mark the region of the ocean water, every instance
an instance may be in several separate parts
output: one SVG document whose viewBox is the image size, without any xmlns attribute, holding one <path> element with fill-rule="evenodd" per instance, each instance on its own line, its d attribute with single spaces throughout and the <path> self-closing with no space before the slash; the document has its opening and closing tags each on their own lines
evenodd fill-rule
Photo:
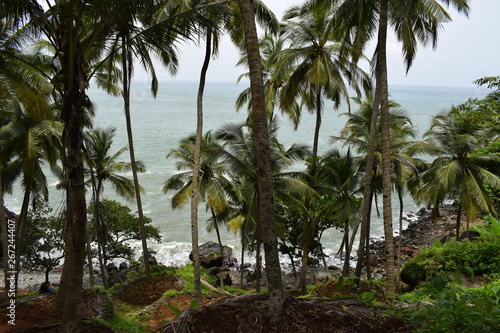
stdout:
<svg viewBox="0 0 500 333">
<path fill-rule="evenodd" d="M 196 82 L 161 82 L 156 100 L 150 93 L 148 83 L 138 82 L 133 83 L 131 106 L 136 158 L 145 162 L 147 172 L 139 175 L 139 181 L 146 191 L 142 198 L 145 215 L 153 219 L 153 224 L 160 228 L 163 238 L 161 243 L 149 243 L 149 247 L 158 252 L 156 256 L 159 261 L 168 265 L 182 265 L 189 262 L 188 255 L 190 251 L 190 221 L 189 204 L 184 209 L 172 211 L 170 203 L 171 193 L 163 193 L 162 188 L 166 179 L 176 172 L 174 158 L 165 158 L 169 151 L 177 146 L 181 139 L 195 132 L 196 124 L 196 102 L 198 86 Z M 390 88 L 391 99 L 399 103 L 409 116 L 420 136 L 428 129 L 432 116 L 463 102 L 470 98 L 483 98 L 489 91 L 485 89 L 441 87 L 394 86 Z M 244 122 L 246 118 L 246 110 L 235 111 L 235 100 L 239 93 L 246 88 L 245 84 L 210 82 L 206 85 L 204 101 L 204 131 L 218 129 L 223 124 Z M 127 145 L 125 121 L 122 98 L 110 97 L 92 86 L 88 95 L 97 108 L 94 127 L 116 127 L 113 152 Z M 304 111 L 299 128 L 296 132 L 290 121 L 280 116 L 279 141 L 286 145 L 298 142 L 312 144 L 315 116 Z M 347 112 L 345 105 L 334 111 L 331 104 L 326 102 L 320 136 L 320 153 L 331 148 L 330 136 L 337 135 L 347 119 L 339 114 Z M 341 232 L 331 229 L 322 238 L 329 263 L 338 263 L 334 256 L 340 246 Z M 211 240 L 216 241 L 215 233 L 206 232 L 205 227 L 208 216 L 204 207 L 200 205 L 199 213 L 200 243 Z M 51 188 L 50 204 L 56 209 L 62 208 L 63 195 L 55 189 L 56 178 L 48 177 Z M 239 236 L 226 230 L 222 235 L 224 244 L 234 247 L 234 255 L 240 255 Z M 5 204 L 8 209 L 18 212 L 21 206 L 22 192 L 18 190 L 14 195 L 5 197 Z M 136 210 L 135 203 L 126 202 L 115 195 L 110 185 L 104 189 L 104 197 L 120 201 Z M 374 215 L 373 219 L 372 236 L 376 238 L 383 235 L 381 219 Z M 415 212 L 420 208 L 407 199 L 405 213 Z M 393 204 L 395 227 L 397 223 L 398 206 Z M 124 153 L 122 158 L 128 161 L 128 153 Z"/>
</svg>

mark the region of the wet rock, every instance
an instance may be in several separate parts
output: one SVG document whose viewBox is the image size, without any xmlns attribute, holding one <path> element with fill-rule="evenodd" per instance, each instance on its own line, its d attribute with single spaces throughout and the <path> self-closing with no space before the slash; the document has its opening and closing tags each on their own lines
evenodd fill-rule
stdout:
<svg viewBox="0 0 500 333">
<path fill-rule="evenodd" d="M 205 268 L 217 267 L 221 267 L 223 262 L 223 257 L 222 257 L 219 244 L 214 242 L 209 241 L 199 246 L 200 264 L 202 266 Z M 228 247 L 229 246 L 224 246 L 224 258 L 230 258 L 232 254 L 232 248 Z M 190 253 L 189 258 L 192 262 L 192 253 Z"/>
</svg>

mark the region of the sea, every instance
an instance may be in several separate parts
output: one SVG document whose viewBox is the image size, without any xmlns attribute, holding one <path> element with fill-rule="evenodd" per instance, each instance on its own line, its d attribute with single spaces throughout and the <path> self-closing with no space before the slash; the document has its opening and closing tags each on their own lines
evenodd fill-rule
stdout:
<svg viewBox="0 0 500 333">
<path fill-rule="evenodd" d="M 154 250 L 157 260 L 166 265 L 180 266 L 189 263 L 188 256 L 191 250 L 190 205 L 178 210 L 172 210 L 170 198 L 174 192 L 163 193 L 164 181 L 177 172 L 174 158 L 166 158 L 167 154 L 178 146 L 181 139 L 196 132 L 196 107 L 198 83 L 170 81 L 160 83 L 156 99 L 151 95 L 149 82 L 138 81 L 133 83 L 131 93 L 131 103 L 132 121 L 136 159 L 145 162 L 147 171 L 139 175 L 139 180 L 146 192 L 142 197 L 144 212 L 161 231 L 162 239 L 159 243 L 149 242 L 148 247 Z M 490 90 L 482 88 L 415 86 L 390 86 L 390 98 L 400 104 L 409 116 L 417 133 L 418 140 L 429 127 L 432 117 L 472 98 L 484 98 Z M 246 109 L 236 111 L 235 102 L 238 95 L 247 87 L 248 83 L 218 82 L 208 82 L 205 89 L 203 105 L 204 111 L 204 131 L 219 129 L 223 124 L 244 122 L 247 116 Z M 91 85 L 88 95 L 96 108 L 94 128 L 115 127 L 116 131 L 112 149 L 113 153 L 127 145 L 127 140 L 123 102 L 120 97 L 113 97 Z M 285 117 L 279 115 L 279 141 L 286 146 L 299 142 L 312 145 L 315 117 L 312 113 L 304 112 L 298 129 L 294 130 L 292 123 Z M 343 105 L 338 109 L 334 109 L 331 103 L 325 102 L 322 125 L 320 131 L 319 154 L 332 148 L 330 137 L 338 135 L 346 121 L 347 106 Z M 342 235 L 339 230 L 329 229 L 322 238 L 328 264 L 340 265 L 338 253 Z M 199 210 L 200 243 L 217 240 L 215 232 L 208 233 L 205 227 L 209 215 L 201 203 Z M 63 208 L 63 194 L 56 189 L 57 179 L 48 174 L 50 189 L 50 204 L 55 210 Z M 223 228 L 222 233 L 223 243 L 233 248 L 233 256 L 240 256 L 239 235 Z M 15 212 L 20 212 L 23 194 L 20 189 L 4 198 L 6 207 Z M 104 190 L 103 197 L 121 202 L 137 212 L 137 204 L 120 199 L 109 184 Z M 373 211 L 372 235 L 374 239 L 383 237 L 382 219 Z M 412 214 L 421 209 L 410 198 L 406 198 L 404 214 Z M 394 227 L 398 219 L 398 203 L 393 203 Z M 288 260 L 284 256 L 281 261 L 284 270 L 288 268 Z M 126 152 L 121 158 L 128 161 L 129 156 Z M 351 103 L 352 111 L 356 111 L 356 103 Z M 135 246 L 139 255 L 140 245 L 138 241 Z"/>
</svg>

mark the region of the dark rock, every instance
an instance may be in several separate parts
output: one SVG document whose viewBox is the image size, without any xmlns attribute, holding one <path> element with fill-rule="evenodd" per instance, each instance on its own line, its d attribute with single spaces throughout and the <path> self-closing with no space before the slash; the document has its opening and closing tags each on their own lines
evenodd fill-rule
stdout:
<svg viewBox="0 0 500 333">
<path fill-rule="evenodd" d="M 452 232 L 450 231 L 446 231 L 439 236 L 439 240 L 441 244 L 447 243 L 446 242 L 450 239 L 452 239 L 457 236 Z"/>
<path fill-rule="evenodd" d="M 375 254 L 370 254 L 369 261 L 370 262 L 370 266 L 377 266 L 378 262 L 378 256 Z"/>
<path fill-rule="evenodd" d="M 113 270 L 118 270 L 117 266 L 112 262 L 110 264 L 109 262 L 106 266 L 107 271 L 110 272 L 115 271 Z"/>
<path fill-rule="evenodd" d="M 128 266 L 126 262 L 121 262 L 119 266 L 119 270 L 124 270 L 128 268 Z"/>
<path fill-rule="evenodd" d="M 337 271 L 335 270 L 340 270 L 340 268 L 334 265 L 330 265 L 330 267 L 329 265 L 327 269 L 330 270 L 332 270 Z"/>
<path fill-rule="evenodd" d="M 199 246 L 200 264 L 202 266 L 205 268 L 217 267 L 221 267 L 223 258 L 221 255 L 220 248 L 219 244 L 209 241 Z M 224 246 L 224 258 L 230 258 L 232 254 L 232 248 L 228 247 L 229 246 Z M 192 262 L 192 253 L 190 253 L 189 258 Z"/>
<path fill-rule="evenodd" d="M 471 241 L 472 241 L 479 237 L 480 235 L 480 233 L 476 231 L 468 230 L 466 231 L 464 231 L 460 236 L 459 240 L 461 241 L 467 239 Z"/>
</svg>

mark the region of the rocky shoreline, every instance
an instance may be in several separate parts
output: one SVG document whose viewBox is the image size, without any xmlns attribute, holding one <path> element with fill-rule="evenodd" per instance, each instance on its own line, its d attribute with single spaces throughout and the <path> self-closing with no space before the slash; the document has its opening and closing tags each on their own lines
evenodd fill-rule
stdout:
<svg viewBox="0 0 500 333">
<path fill-rule="evenodd" d="M 442 206 L 439 218 L 432 220 L 430 211 L 423 209 L 414 214 L 407 214 L 406 220 L 412 220 L 403 231 L 402 236 L 402 265 L 409 260 L 423 248 L 431 246 L 435 242 L 435 238 L 454 237 L 454 232 L 456 217 L 456 207 L 452 204 Z M 19 289 L 28 292 L 37 291 L 42 283 L 46 280 L 44 272 L 38 271 L 22 271 L 19 277 Z M 377 256 L 377 264 L 372 269 L 373 277 L 378 278 L 384 276 L 385 272 L 385 239 L 379 239 L 377 240 L 372 240 L 370 251 Z M 327 270 L 322 267 L 312 267 L 309 271 L 309 281 L 311 282 L 315 279 L 321 279 L 332 274 L 340 274 L 340 270 Z M 283 272 L 283 285 L 287 288 L 294 288 L 295 280 L 292 273 Z M 61 272 L 57 270 L 50 272 L 50 281 L 56 285 L 60 283 Z M 239 286 L 239 272 L 234 268 L 229 271 L 233 285 Z M 254 279 L 250 279 L 244 283 L 244 287 L 253 287 L 255 283 Z M 89 276 L 87 272 L 84 277 L 84 287 L 89 288 Z M 95 285 L 101 285 L 101 281 L 99 273 L 94 275 Z M 396 249 L 398 245 L 399 236 L 394 237 Z M 262 279 L 262 284 L 265 285 L 265 279 Z M 3 281 L 3 271 L 0 275 Z"/>
</svg>

